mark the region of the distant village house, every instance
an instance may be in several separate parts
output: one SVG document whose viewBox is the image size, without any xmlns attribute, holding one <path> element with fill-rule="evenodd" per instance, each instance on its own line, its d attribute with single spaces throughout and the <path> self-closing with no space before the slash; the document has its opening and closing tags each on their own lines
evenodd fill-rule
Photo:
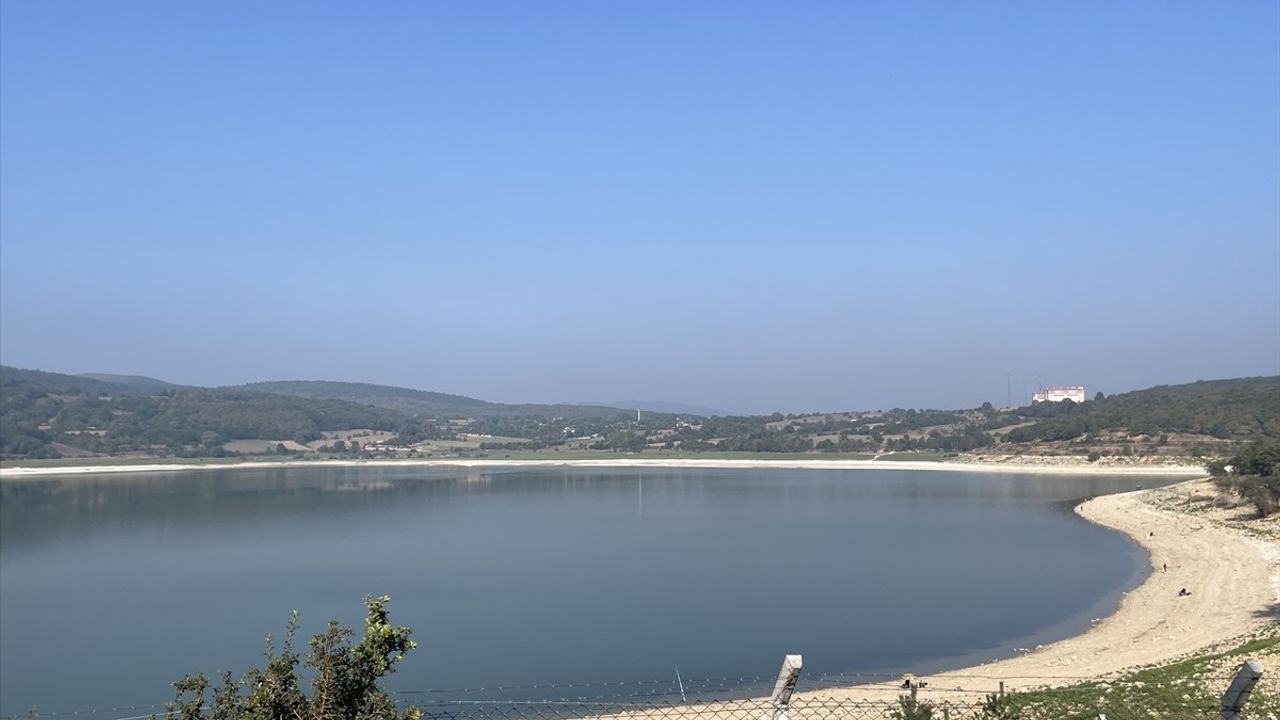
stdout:
<svg viewBox="0 0 1280 720">
<path fill-rule="evenodd" d="M 1085 402 L 1085 388 L 1082 386 L 1064 386 L 1060 387 L 1053 387 L 1041 389 L 1033 394 L 1032 399 L 1032 403 L 1051 402 L 1061 402 L 1066 400 L 1070 400 L 1078 404 Z"/>
</svg>

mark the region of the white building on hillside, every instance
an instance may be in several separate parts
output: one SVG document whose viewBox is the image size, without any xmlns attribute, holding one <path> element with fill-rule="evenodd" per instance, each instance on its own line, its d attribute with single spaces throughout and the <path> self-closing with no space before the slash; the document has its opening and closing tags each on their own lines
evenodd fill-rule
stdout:
<svg viewBox="0 0 1280 720">
<path fill-rule="evenodd" d="M 1032 403 L 1049 402 L 1058 402 L 1070 400 L 1078 404 L 1085 402 L 1085 388 L 1082 386 L 1063 386 L 1061 387 L 1054 387 L 1044 388 L 1034 393 L 1032 397 Z"/>
</svg>

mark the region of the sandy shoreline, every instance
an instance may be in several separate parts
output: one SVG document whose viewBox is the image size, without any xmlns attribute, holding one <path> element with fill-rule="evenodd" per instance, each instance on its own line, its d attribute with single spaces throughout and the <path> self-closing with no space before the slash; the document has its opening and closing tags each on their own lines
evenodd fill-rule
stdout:
<svg viewBox="0 0 1280 720">
<path fill-rule="evenodd" d="M 0 479 L 10 479 L 119 473 L 311 467 L 424 467 L 506 468 L 511 467 L 698 468 L 723 469 L 734 468 L 928 470 L 939 471 L 1035 474 L 1082 474 L 1198 477 L 1204 474 L 1203 467 L 1183 465 L 1123 465 L 1069 464 L 1059 465 L 1018 463 L 802 459 L 792 460 L 759 459 L 635 458 L 608 458 L 595 460 L 504 460 L 480 459 L 343 460 L 185 464 L 134 464 L 49 467 L 18 467 L 0 468 Z"/>
</svg>

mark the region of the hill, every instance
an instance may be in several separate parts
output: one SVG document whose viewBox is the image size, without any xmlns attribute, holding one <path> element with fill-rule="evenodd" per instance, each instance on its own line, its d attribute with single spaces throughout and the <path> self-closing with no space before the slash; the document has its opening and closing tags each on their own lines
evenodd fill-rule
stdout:
<svg viewBox="0 0 1280 720">
<path fill-rule="evenodd" d="M 607 432 L 634 419 L 629 411 L 617 408 L 570 405 L 500 404 L 462 396 L 370 384 L 316 381 L 268 382 L 225 388 L 184 387 L 142 376 L 99 374 L 72 375 L 0 366 L 0 456 L 8 459 L 103 455 L 190 456 L 220 456 L 247 446 L 263 449 L 281 445 L 294 450 L 313 450 L 326 438 L 345 448 L 353 437 L 391 441 L 404 450 L 429 440 L 465 441 L 449 447 L 476 447 L 476 438 L 502 437 L 521 446 L 550 447 L 577 433 L 586 436 Z M 645 420 L 657 426 L 671 419 L 654 414 Z"/>
<path fill-rule="evenodd" d="M 235 388 L 312 399 L 327 399 L 342 400 L 395 410 L 411 415 L 433 418 L 474 418 L 483 419 L 529 417 L 555 417 L 570 421 L 593 420 L 621 420 L 631 416 L 626 409 L 604 406 L 564 404 L 510 404 L 489 402 L 469 397 L 393 386 L 363 383 L 323 381 L 269 381 L 248 384 Z"/>
<path fill-rule="evenodd" d="M 178 385 L 153 378 L 144 376 L 106 373 L 82 373 L 75 376 L 96 380 L 116 386 L 135 388 L 141 391 L 151 391 L 171 388 L 182 387 Z"/>
<path fill-rule="evenodd" d="M 579 403 L 579 405 L 618 408 L 635 411 L 650 412 L 697 417 L 728 416 L 732 413 L 701 406 L 656 400 L 623 400 L 607 402 L 589 402 Z"/>
<path fill-rule="evenodd" d="M 1280 439 L 1280 376 L 1273 376 L 1197 382 L 1183 385 L 1161 386 L 1111 396 L 1075 405 L 1058 404 L 1027 408 L 1026 413 L 1036 423 L 1009 431 L 1006 439 L 1013 442 L 1084 440 L 1100 434 L 1122 432 L 1129 436 L 1181 433 L 1223 440 Z"/>
<path fill-rule="evenodd" d="M 143 389 L 147 384 L 107 381 L 96 378 L 0 367 L 0 452 L 5 457 L 56 457 L 65 455 L 108 454 L 218 456 L 225 454 L 222 445 L 230 440 L 249 439 L 314 441 L 328 431 L 364 429 L 397 433 L 408 440 L 431 436 L 436 430 L 396 411 L 336 400 L 309 400 L 252 391 L 168 387 L 151 393 Z"/>
<path fill-rule="evenodd" d="M 325 381 L 268 381 L 246 384 L 235 388 L 302 398 L 341 400 L 375 406 L 411 414 L 448 417 L 480 411 L 493 404 L 485 401 L 463 396 L 390 386 L 364 383 Z"/>
<path fill-rule="evenodd" d="M 7 383 L 26 382 L 50 392 L 82 392 L 135 394 L 150 391 L 135 383 L 119 382 L 107 378 L 123 376 L 99 375 L 74 375 L 5 366 L 0 366 L 0 382 Z"/>
<path fill-rule="evenodd" d="M 463 396 L 372 384 L 318 381 L 266 382 L 212 389 L 177 386 L 150 378 L 104 374 L 71 375 L 0 366 L 0 452 L 6 458 L 76 456 L 89 454 L 218 456 L 234 452 L 262 453 L 271 449 L 315 452 L 331 444 L 339 451 L 351 452 L 351 441 L 361 442 L 360 453 L 391 457 L 537 450 L 583 452 L 905 453 L 1030 455 L 1224 457 L 1251 440 L 1280 439 L 1280 376 L 1207 381 L 1145 389 L 1077 403 L 1048 403 L 1010 409 L 917 410 L 913 409 L 796 415 L 694 417 L 692 413 L 668 414 L 580 404 L 501 404 Z"/>
</svg>

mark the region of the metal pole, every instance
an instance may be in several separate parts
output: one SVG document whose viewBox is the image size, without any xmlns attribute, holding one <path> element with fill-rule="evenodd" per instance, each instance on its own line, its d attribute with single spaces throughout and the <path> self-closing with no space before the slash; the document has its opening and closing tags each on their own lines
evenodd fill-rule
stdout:
<svg viewBox="0 0 1280 720">
<path fill-rule="evenodd" d="M 789 720 L 789 704 L 803 665 L 801 655 L 785 655 L 772 695 L 772 720 Z"/>
<path fill-rule="evenodd" d="M 1221 699 L 1221 720 L 1240 720 L 1240 714 L 1249 697 L 1254 686 L 1263 674 L 1263 667 L 1257 659 L 1249 659 L 1242 664 L 1231 684 Z"/>
</svg>

